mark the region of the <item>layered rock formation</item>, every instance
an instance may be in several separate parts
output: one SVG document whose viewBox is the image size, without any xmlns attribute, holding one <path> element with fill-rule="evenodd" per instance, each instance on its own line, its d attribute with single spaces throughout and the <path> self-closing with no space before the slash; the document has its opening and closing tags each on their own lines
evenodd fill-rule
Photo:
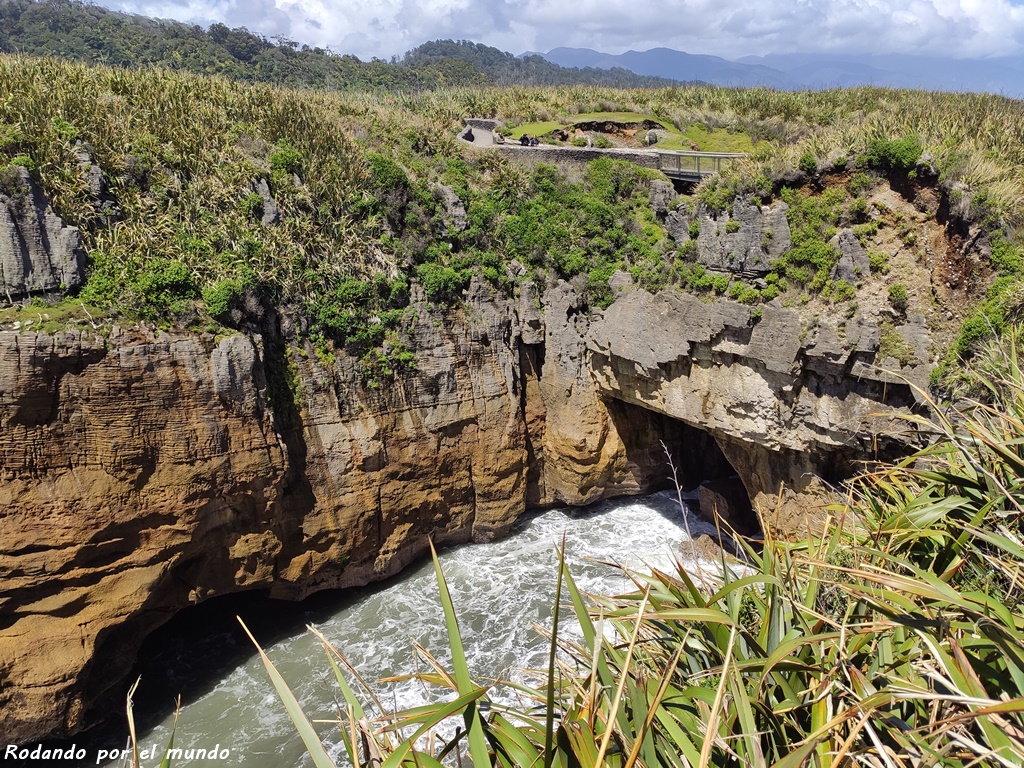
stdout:
<svg viewBox="0 0 1024 768">
<path fill-rule="evenodd" d="M 408 333 L 417 353 L 417 370 L 386 383 L 365 382 L 355 360 L 324 361 L 297 344 L 287 316 L 270 334 L 221 338 L 115 329 L 111 335 L 0 333 L 0 574 L 5 586 L 0 611 L 0 727 L 12 742 L 78 731 L 95 721 L 104 706 L 124 693 L 124 681 L 143 637 L 184 607 L 234 590 L 265 588 L 274 596 L 300 598 L 317 589 L 363 584 L 393 574 L 424 552 L 430 535 L 440 544 L 491 538 L 504 533 L 528 504 L 585 503 L 618 493 L 642 492 L 663 475 L 656 467 L 658 444 L 679 430 L 651 412 L 622 430 L 588 385 L 582 334 L 571 322 L 576 300 L 567 291 L 553 293 L 551 315 L 561 318 L 546 336 L 538 317 L 526 319 L 535 344 L 522 344 L 519 319 L 511 302 L 493 299 L 483 283 L 475 283 L 465 310 L 442 315 L 421 303 Z"/>
<path fill-rule="evenodd" d="M 823 483 L 849 477 L 857 460 L 882 457 L 906 444 L 906 425 L 895 419 L 917 406 L 914 383 L 926 387 L 929 366 L 921 362 L 901 369 L 897 360 L 878 360 L 878 329 L 858 317 L 846 322 L 831 318 L 812 322 L 795 310 L 768 305 L 758 310 L 727 300 L 708 304 L 693 296 L 665 290 L 655 296 L 638 290 L 625 292 L 590 328 L 587 339 L 594 386 L 603 395 L 661 413 L 710 433 L 741 478 L 763 521 L 783 536 L 803 530 L 808 520 L 820 517 L 816 511 L 824 495 Z M 920 361 L 927 360 L 927 334 L 908 332 L 904 340 L 913 344 Z"/>
<path fill-rule="evenodd" d="M 791 233 L 786 215 L 789 206 L 781 201 L 762 209 L 742 198 L 736 198 L 732 213 L 724 212 L 717 218 L 702 210 L 694 219 L 700 229 L 696 241 L 698 262 L 710 270 L 746 277 L 764 276 L 770 269 L 772 263 L 792 247 Z M 690 240 L 689 227 L 690 218 L 680 210 L 667 214 L 666 227 L 675 241 L 681 245 Z"/>
<path fill-rule="evenodd" d="M 416 368 L 387 381 L 367 381 L 356 360 L 318 355 L 298 334 L 288 314 L 267 312 L 259 334 L 214 336 L 116 328 L 107 335 L 0 332 L 0 723 L 10 742 L 76 732 L 93 723 L 124 688 L 142 638 L 184 607 L 233 591 L 262 588 L 279 597 L 300 598 L 315 590 L 361 584 L 393 574 L 426 550 L 429 536 L 442 545 L 503 535 L 525 508 L 558 503 L 585 504 L 614 495 L 641 493 L 667 482 L 669 453 L 685 486 L 738 474 L 763 523 L 785 536 L 817 518 L 825 485 L 850 475 L 856 461 L 906 447 L 898 417 L 918 406 L 910 382 L 927 383 L 928 335 L 920 317 L 894 330 L 913 353 L 908 364 L 880 359 L 878 327 L 865 317 L 815 319 L 772 304 L 758 310 L 730 301 L 707 302 L 670 290 L 654 295 L 633 288 L 624 273 L 613 280 L 619 298 L 604 312 L 589 309 L 566 282 L 540 290 L 526 281 L 514 301 L 496 297 L 484 281 L 473 281 L 462 309 L 432 309 L 415 290 L 407 343 L 416 351 Z M 736 202 L 736 226 L 704 216 L 695 254 L 707 267 L 757 275 L 789 238 L 783 207 L 759 209 Z M 28 204 L 45 247 L 29 261 L 51 266 L 52 279 L 38 290 L 75 280 L 78 256 L 56 259 L 53 242 L 76 243 L 38 200 Z M 654 201 L 680 243 L 690 236 L 663 187 Z M 851 251 L 842 268 L 856 270 L 862 254 Z"/>
<path fill-rule="evenodd" d="M 36 293 L 57 294 L 80 285 L 84 277 L 85 254 L 78 229 L 67 225 L 54 212 L 26 169 L 19 166 L 12 166 L 0 172 L 0 307 Z"/>
</svg>

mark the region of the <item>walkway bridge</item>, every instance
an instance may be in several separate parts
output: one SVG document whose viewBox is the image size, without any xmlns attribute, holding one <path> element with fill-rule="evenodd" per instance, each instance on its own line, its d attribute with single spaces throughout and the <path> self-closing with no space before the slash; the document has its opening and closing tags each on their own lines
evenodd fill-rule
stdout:
<svg viewBox="0 0 1024 768">
<path fill-rule="evenodd" d="M 744 153 L 725 153 L 690 151 L 655 151 L 658 157 L 657 169 L 673 180 L 696 183 L 700 181 L 706 176 L 719 172 L 725 167 L 739 159 L 746 157 Z"/>
<path fill-rule="evenodd" d="M 496 120 L 471 118 L 466 121 L 466 128 L 458 135 L 461 140 L 483 149 L 496 149 L 519 159 L 541 159 L 547 162 L 573 162 L 584 163 L 603 156 L 609 156 L 635 163 L 645 167 L 659 170 L 672 180 L 687 183 L 698 183 L 705 177 L 721 171 L 731 163 L 747 156 L 741 153 L 661 150 L 655 146 L 646 149 L 581 147 L 544 144 L 534 147 L 521 146 L 517 140 L 498 144 L 493 133 L 498 124 Z"/>
</svg>

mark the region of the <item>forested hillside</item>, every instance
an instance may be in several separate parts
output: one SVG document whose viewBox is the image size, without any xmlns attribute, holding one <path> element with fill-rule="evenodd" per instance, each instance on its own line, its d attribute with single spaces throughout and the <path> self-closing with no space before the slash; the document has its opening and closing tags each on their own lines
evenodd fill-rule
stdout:
<svg viewBox="0 0 1024 768">
<path fill-rule="evenodd" d="M 501 84 L 542 85 L 588 83 L 619 87 L 652 87 L 672 82 L 663 78 L 640 76 L 624 69 L 564 68 L 536 56 L 520 59 L 491 47 L 466 42 L 442 41 L 422 45 L 400 60 L 364 62 L 353 56 L 283 39 L 268 40 L 245 29 L 232 29 L 217 23 L 208 29 L 173 21 L 119 13 L 78 0 L 3 0 L 0 4 L 0 51 L 38 56 L 59 56 L 67 59 L 125 67 L 156 65 L 184 71 L 304 88 L 405 91 L 465 85 Z"/>
</svg>

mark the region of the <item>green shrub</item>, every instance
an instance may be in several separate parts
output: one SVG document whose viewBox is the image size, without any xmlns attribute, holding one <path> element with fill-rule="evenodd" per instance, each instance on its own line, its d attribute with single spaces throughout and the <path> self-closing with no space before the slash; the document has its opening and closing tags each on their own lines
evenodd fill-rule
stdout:
<svg viewBox="0 0 1024 768">
<path fill-rule="evenodd" d="M 695 219 L 696 220 L 691 221 L 688 227 L 688 234 L 691 239 L 695 240 L 699 237 L 700 229 L 700 225 L 699 221 Z"/>
<path fill-rule="evenodd" d="M 258 192 L 251 192 L 244 196 L 240 202 L 239 206 L 242 213 L 245 218 L 252 221 L 257 221 L 262 219 L 264 208 L 264 199 Z"/>
<path fill-rule="evenodd" d="M 9 162 L 9 166 L 20 166 L 31 172 L 36 170 L 36 163 L 31 157 L 25 154 L 20 154 L 11 158 Z"/>
<path fill-rule="evenodd" d="M 593 139 L 595 147 L 602 148 L 611 148 L 613 144 L 605 135 L 601 134 Z"/>
<path fill-rule="evenodd" d="M 870 175 L 862 172 L 858 172 L 851 177 L 848 186 L 850 193 L 857 196 L 862 196 L 874 185 L 875 181 Z"/>
<path fill-rule="evenodd" d="M 792 249 L 787 256 L 790 261 L 796 264 L 813 266 L 818 271 L 824 271 L 831 272 L 838 262 L 839 254 L 836 248 L 829 243 L 821 240 L 807 240 Z"/>
<path fill-rule="evenodd" d="M 902 283 L 897 283 L 890 286 L 888 292 L 888 299 L 891 306 L 899 312 L 905 312 L 909 303 L 909 296 L 906 288 Z"/>
<path fill-rule="evenodd" d="M 575 147 L 582 148 L 587 147 L 588 143 L 586 137 L 582 136 L 578 136 L 573 138 L 571 144 Z"/>
<path fill-rule="evenodd" d="M 876 359 L 880 361 L 890 358 L 896 359 L 903 366 L 909 365 L 916 361 L 915 349 L 901 336 L 891 321 L 884 320 L 879 323 L 879 345 Z"/>
<path fill-rule="evenodd" d="M 889 258 L 885 252 L 879 249 L 869 249 L 868 256 L 871 273 L 887 274 L 889 270 L 888 262 Z"/>
<path fill-rule="evenodd" d="M 829 210 L 833 224 L 838 220 L 836 209 L 843 204 L 844 204 L 847 198 L 847 192 L 843 187 L 837 186 L 830 186 L 821 193 L 820 202 L 825 208 Z"/>
<path fill-rule="evenodd" d="M 565 252 L 559 252 L 554 255 L 554 262 L 560 275 L 564 278 L 570 278 L 587 271 L 590 267 L 590 263 L 586 253 L 582 249 L 576 248 L 572 248 Z"/>
<path fill-rule="evenodd" d="M 798 168 L 805 173 L 812 174 L 816 173 L 818 169 L 818 164 L 814 153 L 810 151 L 806 151 L 799 159 L 798 164 Z"/>
<path fill-rule="evenodd" d="M 732 233 L 738 232 L 741 226 L 739 221 L 735 219 L 731 219 L 726 223 L 725 230 L 726 232 L 731 234 Z"/>
<path fill-rule="evenodd" d="M 277 144 L 276 148 L 270 157 L 270 166 L 272 170 L 292 174 L 301 175 L 303 168 L 303 158 L 301 152 L 295 147 L 286 141 L 282 141 Z"/>
<path fill-rule="evenodd" d="M 810 281 L 810 272 L 804 267 L 800 267 L 794 264 L 790 263 L 785 265 L 785 277 L 798 285 L 804 285 Z"/>
<path fill-rule="evenodd" d="M 699 264 L 693 264 L 690 268 L 685 276 L 685 285 L 694 290 L 701 291 L 705 291 L 711 288 L 714 283 L 714 279 L 712 275 L 708 274 L 703 266 Z"/>
<path fill-rule="evenodd" d="M 58 117 L 54 117 L 51 122 L 51 127 L 59 138 L 65 142 L 70 143 L 77 139 L 80 133 L 76 127 L 62 118 Z"/>
<path fill-rule="evenodd" d="M 433 301 L 444 303 L 451 303 L 457 301 L 460 297 L 461 292 L 468 282 L 471 273 L 467 271 L 457 271 L 453 268 L 435 263 L 427 263 L 416 266 L 416 274 L 422 284 L 427 298 Z"/>
<path fill-rule="evenodd" d="M 848 283 L 844 279 L 840 279 L 834 284 L 831 295 L 834 302 L 843 302 L 853 299 L 856 295 L 856 290 L 854 286 Z"/>
<path fill-rule="evenodd" d="M 743 286 L 742 290 L 737 297 L 740 302 L 746 304 L 756 304 L 762 300 L 761 292 L 757 289 L 751 286 Z"/>
<path fill-rule="evenodd" d="M 1001 235 L 996 235 L 990 238 L 991 248 L 991 263 L 1004 274 L 1011 275 L 1020 275 L 1024 270 L 1024 262 L 1020 248 L 1012 244 Z"/>
<path fill-rule="evenodd" d="M 719 175 L 714 175 L 705 179 L 698 188 L 697 196 L 700 201 L 716 214 L 727 210 L 731 211 L 737 192 L 738 179 L 732 178 L 724 178 Z"/>
<path fill-rule="evenodd" d="M 728 290 L 730 282 L 730 277 L 727 275 L 715 275 L 712 282 L 712 287 L 715 293 L 722 295 Z"/>
<path fill-rule="evenodd" d="M 923 151 L 921 144 L 916 136 L 908 136 L 898 140 L 874 140 L 869 143 L 867 155 L 867 161 L 870 166 L 887 170 L 907 173 L 913 170 Z"/>
<path fill-rule="evenodd" d="M 170 321 L 188 311 L 191 300 L 197 298 L 198 294 L 196 281 L 188 265 L 179 260 L 157 257 L 139 266 L 126 284 L 109 279 L 109 273 L 100 277 L 94 284 L 91 278 L 80 295 L 85 302 L 107 307 L 126 294 L 130 297 L 129 305 L 141 316 L 151 320 Z M 94 257 L 102 260 L 102 256 L 94 253 Z"/>
<path fill-rule="evenodd" d="M 0 151 L 17 153 L 24 141 L 24 133 L 16 126 L 12 125 L 0 124 Z"/>
<path fill-rule="evenodd" d="M 241 297 L 244 291 L 244 286 L 241 280 L 229 279 L 204 288 L 202 292 L 202 297 L 210 316 L 219 319 L 225 317 L 231 309 L 233 304 Z"/>
<path fill-rule="evenodd" d="M 875 222 L 867 222 L 853 227 L 852 232 L 862 244 L 870 237 L 877 235 L 878 231 L 878 224 Z"/>
<path fill-rule="evenodd" d="M 610 279 L 617 269 L 616 263 L 605 263 L 596 265 L 588 272 L 587 289 L 588 299 L 591 305 L 603 309 L 608 307 L 615 300 L 609 284 Z"/>
</svg>

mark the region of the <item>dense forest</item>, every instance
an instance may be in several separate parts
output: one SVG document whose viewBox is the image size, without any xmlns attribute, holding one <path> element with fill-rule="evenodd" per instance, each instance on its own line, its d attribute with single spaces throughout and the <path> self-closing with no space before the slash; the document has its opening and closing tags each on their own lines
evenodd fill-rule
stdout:
<svg viewBox="0 0 1024 768">
<path fill-rule="evenodd" d="M 535 55 L 521 59 L 491 47 L 464 41 L 438 41 L 425 44 L 406 54 L 401 60 L 364 62 L 355 57 L 282 39 L 270 41 L 243 28 L 235 29 L 216 23 L 205 29 L 199 26 L 120 13 L 77 0 L 3 0 L 0 4 L 0 51 L 38 56 L 58 56 L 69 59 L 125 67 L 156 65 L 179 70 L 303 88 L 406 91 L 452 86 L 496 84 L 541 85 L 594 84 L 618 87 L 654 87 L 672 82 L 661 78 L 637 75 L 625 69 L 563 68 Z"/>
</svg>

